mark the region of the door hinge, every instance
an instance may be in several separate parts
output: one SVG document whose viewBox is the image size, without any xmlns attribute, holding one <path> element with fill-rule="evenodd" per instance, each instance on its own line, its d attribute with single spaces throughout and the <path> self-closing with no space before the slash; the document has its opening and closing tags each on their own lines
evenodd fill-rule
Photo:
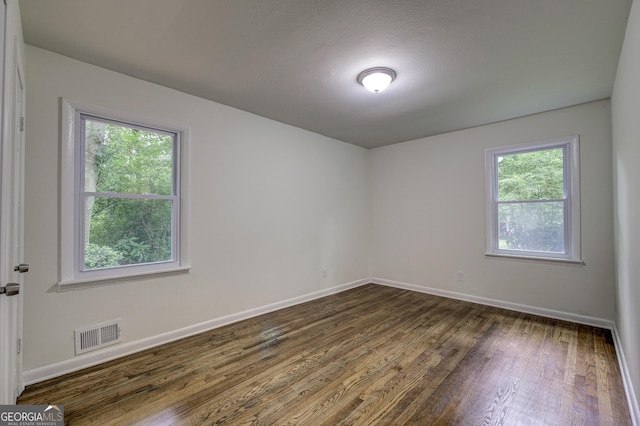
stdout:
<svg viewBox="0 0 640 426">
<path fill-rule="evenodd" d="M 21 344 L 22 340 L 23 339 L 19 338 L 17 340 L 17 354 L 20 354 L 21 352 Z"/>
<path fill-rule="evenodd" d="M 24 131 L 25 125 L 25 119 L 24 117 L 20 117 L 19 124 L 19 131 Z"/>
</svg>

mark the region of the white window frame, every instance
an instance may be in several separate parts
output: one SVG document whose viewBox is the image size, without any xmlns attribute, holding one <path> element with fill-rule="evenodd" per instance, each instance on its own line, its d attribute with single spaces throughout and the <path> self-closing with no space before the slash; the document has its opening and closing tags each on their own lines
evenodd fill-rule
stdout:
<svg viewBox="0 0 640 426">
<path fill-rule="evenodd" d="M 582 264 L 581 254 L 580 195 L 579 141 L 578 134 L 570 136 L 534 142 L 485 149 L 486 226 L 486 247 L 485 256 L 491 256 L 564 262 Z M 535 251 L 514 250 L 500 249 L 498 238 L 498 157 L 515 154 L 545 150 L 559 148 L 564 149 L 564 198 L 566 207 L 564 213 L 564 231 L 565 253 L 554 253 Z"/>
<path fill-rule="evenodd" d="M 188 175 L 189 143 L 190 129 L 165 120 L 123 112 L 70 99 L 62 98 L 61 103 L 61 144 L 60 199 L 60 280 L 58 284 L 58 291 L 91 287 L 109 282 L 124 281 L 129 278 L 154 274 L 185 272 L 189 270 L 188 235 L 188 204 L 189 184 Z M 92 116 L 97 118 L 129 125 L 156 129 L 177 135 L 176 158 L 174 165 L 176 172 L 176 192 L 179 199 L 172 214 L 175 237 L 173 243 L 174 256 L 172 261 L 88 270 L 84 270 L 82 256 L 83 251 L 80 241 L 84 228 L 80 202 L 83 192 L 80 186 L 83 161 L 81 145 L 84 141 L 80 140 L 82 133 L 80 127 L 82 115 Z"/>
</svg>

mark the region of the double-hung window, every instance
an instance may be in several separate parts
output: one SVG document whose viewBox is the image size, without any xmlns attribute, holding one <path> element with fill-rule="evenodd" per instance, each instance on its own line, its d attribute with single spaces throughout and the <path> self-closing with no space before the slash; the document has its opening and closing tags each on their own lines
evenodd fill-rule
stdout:
<svg viewBox="0 0 640 426">
<path fill-rule="evenodd" d="M 580 245 L 579 136 L 572 136 L 557 139 L 506 147 L 493 148 L 485 150 L 485 160 L 487 193 L 486 230 L 486 255 L 520 257 L 581 262 Z"/>
<path fill-rule="evenodd" d="M 153 273 L 160 273 L 185 269 L 186 252 L 184 243 L 183 198 L 182 160 L 187 130 L 149 119 L 131 116 L 63 99 L 63 160 L 62 181 L 62 248 L 61 286 Z"/>
</svg>

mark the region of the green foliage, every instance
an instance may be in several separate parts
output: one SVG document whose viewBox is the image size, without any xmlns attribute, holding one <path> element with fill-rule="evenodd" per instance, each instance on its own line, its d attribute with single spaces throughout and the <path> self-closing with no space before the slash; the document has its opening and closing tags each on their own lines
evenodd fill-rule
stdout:
<svg viewBox="0 0 640 426">
<path fill-rule="evenodd" d="M 498 194 L 499 200 L 498 215 L 500 248 L 505 249 L 550 252 L 562 252 L 564 248 L 564 203 L 560 200 L 564 199 L 564 179 L 563 148 L 513 154 L 500 157 L 498 165 Z"/>
<path fill-rule="evenodd" d="M 499 205 L 498 215 L 500 242 L 500 249 L 535 251 L 557 253 L 564 251 L 563 202 L 544 202 L 542 203 L 512 203 Z"/>
<path fill-rule="evenodd" d="M 173 191 L 172 184 L 173 141 L 171 136 L 149 131 L 145 131 L 111 124 L 104 124 L 87 121 L 87 127 L 104 126 L 104 133 L 102 138 L 87 138 L 87 151 L 91 150 L 95 152 L 95 170 L 86 170 L 86 173 L 97 173 L 95 192 L 114 192 L 124 194 L 144 194 L 171 195 Z M 87 134 L 95 134 L 97 130 L 93 129 Z"/>
<path fill-rule="evenodd" d="M 129 237 L 127 238 L 123 238 L 118 241 L 115 246 L 116 250 L 124 254 L 125 258 L 135 263 L 143 263 L 148 257 L 150 248 L 149 244 L 142 242 L 142 243 L 135 241 L 139 239 L 136 237 Z"/>
<path fill-rule="evenodd" d="M 563 152 L 561 148 L 549 150 L 521 153 L 503 156 L 498 164 L 498 191 L 499 201 L 554 199 L 562 199 L 564 194 L 563 157 Z"/>
<path fill-rule="evenodd" d="M 85 246 L 85 269 L 95 269 L 109 267 L 118 266 L 123 257 L 121 253 L 107 246 L 101 246 L 90 243 Z"/>
<path fill-rule="evenodd" d="M 91 245 L 107 247 L 119 254 L 118 265 L 127 265 L 171 260 L 171 235 L 172 199 L 125 198 L 108 195 L 127 194 L 155 195 L 166 196 L 173 194 L 173 137 L 162 133 L 131 128 L 87 119 L 85 131 L 85 191 L 99 193 L 95 196 L 87 197 L 85 204 L 85 216 L 91 219 L 85 231 L 87 246 Z"/>
</svg>

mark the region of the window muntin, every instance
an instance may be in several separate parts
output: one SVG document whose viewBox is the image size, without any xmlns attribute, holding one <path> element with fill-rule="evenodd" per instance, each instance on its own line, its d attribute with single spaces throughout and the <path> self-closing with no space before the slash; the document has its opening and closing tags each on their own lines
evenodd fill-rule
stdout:
<svg viewBox="0 0 640 426">
<path fill-rule="evenodd" d="M 486 150 L 485 155 L 488 191 L 487 208 L 487 254 L 496 255 L 579 261 L 580 257 L 579 201 L 578 136 L 548 141 Z"/>
<path fill-rule="evenodd" d="M 156 129 L 118 122 L 80 113 L 80 176 L 78 200 L 78 223 L 83 223 L 78 232 L 78 265 L 81 272 L 100 269 L 166 262 L 175 262 L 177 258 L 176 244 L 179 189 L 177 182 L 177 160 L 178 134 Z"/>
</svg>

